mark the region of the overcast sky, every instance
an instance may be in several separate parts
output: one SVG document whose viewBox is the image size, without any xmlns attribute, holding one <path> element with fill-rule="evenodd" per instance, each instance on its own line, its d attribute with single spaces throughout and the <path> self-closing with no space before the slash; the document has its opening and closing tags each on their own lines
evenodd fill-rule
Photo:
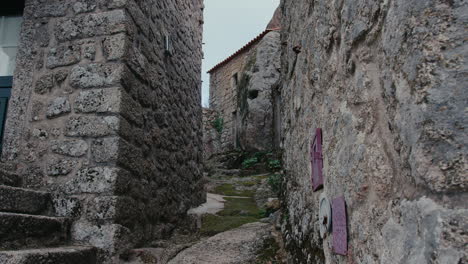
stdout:
<svg viewBox="0 0 468 264">
<path fill-rule="evenodd" d="M 202 102 L 202 106 L 208 106 L 209 98 L 209 76 L 206 72 L 218 63 L 231 55 L 259 34 L 264 31 L 279 4 L 280 0 L 205 0 L 204 37 L 204 50 L 203 73 L 202 77 L 203 81 Z"/>
</svg>

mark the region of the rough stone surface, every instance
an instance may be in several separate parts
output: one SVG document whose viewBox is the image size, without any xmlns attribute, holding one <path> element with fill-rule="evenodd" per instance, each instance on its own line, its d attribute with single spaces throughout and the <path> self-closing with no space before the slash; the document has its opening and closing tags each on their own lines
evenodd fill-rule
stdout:
<svg viewBox="0 0 468 264">
<path fill-rule="evenodd" d="M 48 74 L 41 77 L 40 78 L 36 83 L 35 86 L 35 92 L 39 94 L 44 94 L 50 92 L 54 86 L 54 78 L 53 74 Z"/>
<path fill-rule="evenodd" d="M 77 161 L 72 159 L 64 158 L 53 157 L 46 163 L 48 164 L 46 169 L 47 175 L 52 176 L 62 176 L 67 175 L 76 167 L 77 163 Z"/>
<path fill-rule="evenodd" d="M 51 150 L 55 153 L 67 156 L 76 157 L 80 157 L 86 154 L 88 150 L 88 144 L 86 141 L 78 139 L 67 139 L 65 140 L 57 140 L 51 141 Z"/>
<path fill-rule="evenodd" d="M 273 102 L 273 90 L 280 77 L 280 32 L 273 31 L 263 36 L 261 40 L 236 56 L 224 65 L 210 72 L 210 109 L 214 110 L 216 118 L 222 121 L 222 131 L 215 131 L 205 125 L 205 143 L 210 145 L 204 147 L 211 151 L 217 151 L 217 148 L 224 152 L 237 148 L 249 151 L 262 151 L 274 149 Z M 213 119 L 213 114 L 209 113 L 206 119 Z M 217 145 L 221 144 L 220 149 L 212 144 Z M 218 136 L 212 135 L 218 132 Z"/>
<path fill-rule="evenodd" d="M 96 249 L 89 247 L 62 247 L 58 248 L 38 249 L 29 250 L 11 251 L 0 251 L 0 262 L 4 264 L 47 264 L 51 263 L 72 264 L 81 264 L 85 263 L 90 264 L 97 264 Z"/>
<path fill-rule="evenodd" d="M 79 62 L 81 58 L 81 47 L 79 46 L 62 45 L 55 48 L 50 49 L 48 55 L 46 62 L 46 67 L 50 69 L 56 68 L 62 66 L 66 66 L 75 64 Z"/>
<path fill-rule="evenodd" d="M 49 118 L 54 118 L 61 115 L 71 112 L 71 108 L 69 100 L 65 97 L 59 97 L 54 99 L 50 102 L 49 103 L 46 115 L 48 119 Z"/>
<path fill-rule="evenodd" d="M 263 247 L 264 241 L 270 237 L 271 228 L 269 224 L 259 223 L 250 223 L 242 226 L 236 229 L 221 233 L 215 236 L 211 237 L 204 241 L 200 242 L 178 254 L 175 258 L 169 261 L 168 264 L 197 264 L 201 263 L 212 264 L 242 264 L 255 263 L 258 251 Z"/>
<path fill-rule="evenodd" d="M 52 192 L 55 215 L 71 217 L 75 223 L 68 243 L 88 244 L 98 247 L 98 259 L 100 263 L 112 263 L 124 251 L 170 234 L 173 227 L 184 221 L 188 210 L 204 202 L 201 165 L 202 151 L 201 73 L 203 8 L 202 1 L 177 0 L 149 1 L 121 0 L 73 0 L 67 1 L 45 0 L 28 0 L 26 4 L 12 92 L 6 124 L 3 159 L 16 165 L 14 170 L 24 187 Z M 170 57 L 165 51 L 165 36 L 170 36 L 173 53 Z M 0 176 L 0 183 L 15 184 L 8 177 Z"/>
<path fill-rule="evenodd" d="M 99 137 L 111 135 L 116 133 L 119 127 L 119 118 L 112 116 L 105 116 L 107 117 L 99 116 L 80 116 L 71 118 L 67 121 L 65 129 L 66 130 L 65 135 L 73 137 Z"/>
<path fill-rule="evenodd" d="M 91 149 L 94 160 L 95 161 L 99 163 L 115 161 L 118 159 L 119 152 L 118 152 L 120 144 L 119 145 L 119 140 L 121 140 L 117 137 L 113 137 L 109 138 L 99 139 L 93 141 Z"/>
<path fill-rule="evenodd" d="M 114 113 L 119 111 L 120 103 L 120 90 L 117 88 L 108 88 L 106 89 L 90 90 L 80 92 L 78 96 L 75 101 L 74 107 L 76 112 L 81 113 Z"/>
<path fill-rule="evenodd" d="M 27 246 L 31 247 L 40 244 L 44 246 L 56 245 L 56 244 L 65 240 L 67 236 L 68 225 L 65 219 L 40 216 L 29 215 L 9 213 L 0 213 L 0 250 L 21 248 Z"/>
<path fill-rule="evenodd" d="M 82 65 L 76 66 L 71 70 L 70 79 L 70 85 L 75 88 L 93 88 L 113 85 L 117 84 L 122 76 L 122 72 L 123 66 L 120 64 L 90 64 L 86 65 Z"/>
<path fill-rule="evenodd" d="M 467 19 L 468 6 L 461 1 L 426 0 L 422 1 L 329 1 L 283 0 L 281 6 L 283 12 L 281 97 L 284 156 L 283 161 L 286 171 L 286 181 L 283 187 L 287 218 L 282 223 L 291 263 L 463 263 L 468 261 L 466 250 L 458 241 L 466 241 L 466 220 L 468 175 L 466 170 L 467 138 L 464 128 L 466 121 L 467 46 L 463 36 Z M 331 245 L 332 235 L 323 240 L 319 238 L 318 206 L 320 193 L 325 193 L 329 199 L 344 195 L 347 205 L 349 222 L 348 231 L 348 257 L 332 254 Z M 314 193 L 311 189 L 310 141 L 316 128 L 323 128 L 323 162 L 324 188 Z"/>
<path fill-rule="evenodd" d="M 57 39 L 62 42 L 78 39 L 94 37 L 96 36 L 109 35 L 125 31 L 125 23 L 127 18 L 123 10 L 114 10 L 106 12 L 85 15 L 83 16 L 78 16 L 71 18 L 64 18 L 57 22 L 57 26 L 55 29 L 55 35 Z"/>
<path fill-rule="evenodd" d="M 0 185 L 0 211 L 3 212 L 24 213 L 29 214 L 38 214 L 46 211 L 51 200 L 49 194 L 44 192 L 40 192 L 19 188 L 3 186 Z"/>
<path fill-rule="evenodd" d="M 223 152 L 221 139 L 222 137 L 222 133 L 220 133 L 216 127 L 216 123 L 218 118 L 220 117 L 216 110 L 211 109 L 207 108 L 203 108 L 203 150 L 204 160 L 207 160 L 214 154 Z"/>
</svg>

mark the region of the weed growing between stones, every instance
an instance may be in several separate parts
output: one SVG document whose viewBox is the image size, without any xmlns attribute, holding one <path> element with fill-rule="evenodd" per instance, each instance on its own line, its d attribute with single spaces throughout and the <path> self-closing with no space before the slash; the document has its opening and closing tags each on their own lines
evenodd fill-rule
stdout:
<svg viewBox="0 0 468 264">
<path fill-rule="evenodd" d="M 270 186 L 273 192 L 275 192 L 278 196 L 281 192 L 281 188 L 283 177 L 283 175 L 281 174 L 271 174 L 268 179 L 268 183 Z"/>
<path fill-rule="evenodd" d="M 277 253 L 280 249 L 280 247 L 277 242 L 274 238 L 270 238 L 270 239 L 265 240 L 263 246 L 257 253 L 258 256 L 255 262 L 257 264 L 279 264 L 280 262 L 276 259 Z"/>
<path fill-rule="evenodd" d="M 247 159 L 242 162 L 242 168 L 244 169 L 248 169 L 252 167 L 259 162 L 259 159 L 256 157 L 252 157 Z"/>
<path fill-rule="evenodd" d="M 224 119 L 222 117 L 218 116 L 213 122 L 212 125 L 219 134 L 222 134 L 224 127 Z"/>
</svg>

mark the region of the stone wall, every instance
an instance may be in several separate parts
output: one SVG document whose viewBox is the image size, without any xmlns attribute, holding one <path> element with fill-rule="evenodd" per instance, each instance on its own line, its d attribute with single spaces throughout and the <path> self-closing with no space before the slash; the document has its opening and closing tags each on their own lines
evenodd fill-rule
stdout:
<svg viewBox="0 0 468 264">
<path fill-rule="evenodd" d="M 211 73 L 210 92 L 210 108 L 218 112 L 225 122 L 222 134 L 222 147 L 224 151 L 236 148 L 248 151 L 264 151 L 274 149 L 273 136 L 273 87 L 279 81 L 280 47 L 280 32 L 273 31 L 265 34 L 260 41 L 249 49 L 226 64 Z M 235 81 L 233 76 L 237 76 Z"/>
<path fill-rule="evenodd" d="M 217 111 L 207 108 L 203 108 L 203 152 L 204 160 L 208 159 L 214 154 L 222 152 L 221 143 L 221 131 L 220 127 L 221 123 Z"/>
<path fill-rule="evenodd" d="M 74 219 L 71 233 L 74 241 L 93 245 L 103 250 L 103 256 L 116 255 L 126 249 L 168 235 L 175 226 L 183 220 L 188 209 L 202 203 L 205 199 L 201 182 L 202 142 L 202 114 L 200 105 L 202 42 L 202 1 L 176 0 L 119 1 L 115 0 L 86 1 L 27 0 L 17 67 L 15 74 L 12 99 L 6 124 L 4 160 L 15 165 L 25 187 L 51 191 L 56 195 L 55 204 L 56 214 Z M 166 35 L 171 47 L 166 51 Z"/>
<path fill-rule="evenodd" d="M 239 82 L 242 70 L 247 63 L 247 59 L 253 50 L 255 50 L 255 46 L 252 47 L 234 58 L 227 64 L 210 73 L 210 108 L 216 111 L 222 120 L 223 126 L 221 133 L 221 150 L 228 151 L 238 148 L 235 129 L 236 129 L 237 101 L 237 85 Z"/>
<path fill-rule="evenodd" d="M 465 1 L 428 0 L 360 1 L 337 0 L 328 1 L 282 0 L 283 23 L 282 40 L 282 116 L 286 178 L 284 189 L 285 217 L 283 228 L 292 263 L 464 263 L 468 261 L 466 244 L 468 184 L 466 161 L 467 154 L 466 113 L 467 53 L 466 30 L 468 7 Z M 347 204 L 348 220 L 348 257 L 332 254 L 332 234 L 323 240 L 319 237 L 318 208 L 319 196 L 323 193 L 332 198 L 344 195 Z M 316 128 L 323 128 L 323 161 L 324 189 L 312 192 L 311 183 L 310 144 Z"/>
</svg>

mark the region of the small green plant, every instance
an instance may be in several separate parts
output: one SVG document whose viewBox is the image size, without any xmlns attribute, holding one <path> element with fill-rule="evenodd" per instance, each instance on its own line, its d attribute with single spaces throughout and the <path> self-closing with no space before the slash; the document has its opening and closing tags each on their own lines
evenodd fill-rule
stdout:
<svg viewBox="0 0 468 264">
<path fill-rule="evenodd" d="M 250 168 L 259 162 L 259 159 L 256 157 L 252 157 L 247 159 L 242 162 L 242 168 L 245 169 L 246 169 Z"/>
<path fill-rule="evenodd" d="M 270 160 L 272 159 L 268 160 L 268 167 L 272 170 L 276 170 L 281 169 L 281 163 L 280 161 L 275 159 L 276 160 Z"/>
<path fill-rule="evenodd" d="M 281 187 L 283 176 L 282 174 L 271 174 L 268 179 L 268 183 L 270 186 L 273 192 L 274 192 L 277 194 L 279 194 L 281 190 Z"/>
<path fill-rule="evenodd" d="M 264 218 L 269 217 L 269 214 L 266 209 L 260 209 L 259 214 L 261 218 Z"/>
<path fill-rule="evenodd" d="M 224 126 L 224 119 L 221 117 L 219 116 L 213 121 L 212 125 L 216 130 L 219 134 L 221 134 L 223 130 Z"/>
</svg>

